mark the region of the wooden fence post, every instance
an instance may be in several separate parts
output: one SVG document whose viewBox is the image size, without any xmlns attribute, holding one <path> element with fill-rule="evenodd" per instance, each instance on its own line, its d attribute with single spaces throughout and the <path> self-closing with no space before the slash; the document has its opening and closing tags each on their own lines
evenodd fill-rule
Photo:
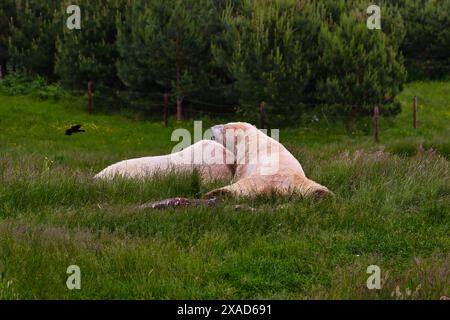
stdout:
<svg viewBox="0 0 450 320">
<path fill-rule="evenodd" d="M 377 143 L 379 142 L 379 110 L 378 106 L 375 106 L 374 109 L 374 116 L 373 114 L 374 120 L 374 142 Z"/>
<path fill-rule="evenodd" d="M 179 122 L 183 121 L 183 111 L 182 102 L 183 102 L 182 98 L 178 97 L 177 98 L 177 105 L 176 118 L 177 122 Z"/>
<path fill-rule="evenodd" d="M 418 97 L 414 96 L 413 101 L 413 128 L 416 129 L 417 125 L 416 119 L 417 121 L 417 98 Z"/>
<path fill-rule="evenodd" d="M 260 104 L 259 113 L 260 117 L 259 118 L 260 125 L 260 129 L 264 129 L 265 127 L 265 103 L 263 100 Z"/>
<path fill-rule="evenodd" d="M 88 103 L 88 113 L 91 114 L 92 114 L 93 108 L 93 81 L 88 81 L 87 93 Z"/>
<path fill-rule="evenodd" d="M 166 94 L 164 94 L 164 108 L 163 112 L 164 122 L 164 126 L 167 127 L 168 125 L 168 104 L 169 96 L 166 92 Z"/>
</svg>

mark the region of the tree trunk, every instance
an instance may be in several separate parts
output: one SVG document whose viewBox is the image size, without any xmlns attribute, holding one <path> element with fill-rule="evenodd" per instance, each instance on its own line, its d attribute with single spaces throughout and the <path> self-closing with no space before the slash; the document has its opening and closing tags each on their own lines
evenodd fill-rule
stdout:
<svg viewBox="0 0 450 320">
<path fill-rule="evenodd" d="M 181 75 L 182 62 L 181 49 L 181 36 L 179 31 L 177 31 L 176 36 L 176 78 L 178 95 L 177 97 L 177 112 L 176 119 L 177 121 L 181 121 L 183 120 L 182 105 L 182 99 L 179 95 L 180 95 L 179 89 L 180 91 Z"/>
<path fill-rule="evenodd" d="M 348 118 L 347 125 L 348 130 L 353 131 L 355 126 L 358 113 L 358 109 L 356 105 L 352 105 L 350 114 Z"/>
<path fill-rule="evenodd" d="M 3 63 L 0 63 L 0 78 L 4 78 L 7 74 L 7 66 L 5 62 L 1 62 Z"/>
<path fill-rule="evenodd" d="M 182 101 L 182 98 L 177 97 L 177 110 L 176 117 L 177 121 L 182 121 L 183 119 Z"/>
</svg>

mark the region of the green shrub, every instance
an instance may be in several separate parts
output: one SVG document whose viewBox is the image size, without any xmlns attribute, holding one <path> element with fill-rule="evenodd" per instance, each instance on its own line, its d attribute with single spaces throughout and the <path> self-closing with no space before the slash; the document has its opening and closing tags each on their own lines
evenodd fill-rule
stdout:
<svg viewBox="0 0 450 320">
<path fill-rule="evenodd" d="M 429 141 L 424 143 L 424 148 L 427 149 L 432 149 L 437 152 L 441 155 L 447 158 L 450 158 L 450 140 L 446 137 L 439 137 L 439 136 L 434 138 Z"/>
<path fill-rule="evenodd" d="M 9 75 L 4 79 L 0 81 L 0 91 L 5 94 L 10 95 L 27 95 L 29 94 L 39 99 L 60 99 L 66 95 L 66 93 L 59 83 L 47 84 L 47 83 L 44 77 L 38 75 L 36 76 L 31 76 L 20 73 L 14 73 Z"/>
<path fill-rule="evenodd" d="M 414 156 L 417 152 L 418 148 L 421 146 L 421 142 L 416 139 L 412 138 L 405 138 L 403 139 L 394 141 L 390 143 L 386 146 L 386 150 L 389 152 L 399 155 L 404 156 Z"/>
</svg>

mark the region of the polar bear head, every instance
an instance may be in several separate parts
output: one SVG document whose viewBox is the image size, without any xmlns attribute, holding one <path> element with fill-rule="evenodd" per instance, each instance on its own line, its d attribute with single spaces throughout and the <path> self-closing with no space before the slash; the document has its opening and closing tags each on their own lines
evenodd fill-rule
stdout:
<svg viewBox="0 0 450 320">
<path fill-rule="evenodd" d="M 240 166 L 245 172 L 255 172 L 256 168 L 260 174 L 274 174 L 278 172 L 279 166 L 279 158 L 280 144 L 259 130 L 253 125 L 243 122 L 233 122 L 221 125 L 217 125 L 211 128 L 211 138 L 223 146 L 234 155 L 236 165 Z"/>
</svg>

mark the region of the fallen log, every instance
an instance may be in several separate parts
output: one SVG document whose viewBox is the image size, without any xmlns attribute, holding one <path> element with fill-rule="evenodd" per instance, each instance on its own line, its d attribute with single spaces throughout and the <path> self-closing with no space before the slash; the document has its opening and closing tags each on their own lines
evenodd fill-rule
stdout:
<svg viewBox="0 0 450 320">
<path fill-rule="evenodd" d="M 218 198 L 204 199 L 198 199 L 186 198 L 176 197 L 174 198 L 170 198 L 154 202 L 145 203 L 137 207 L 140 209 L 162 209 L 179 207 L 198 206 L 215 206 L 218 202 Z"/>
</svg>

